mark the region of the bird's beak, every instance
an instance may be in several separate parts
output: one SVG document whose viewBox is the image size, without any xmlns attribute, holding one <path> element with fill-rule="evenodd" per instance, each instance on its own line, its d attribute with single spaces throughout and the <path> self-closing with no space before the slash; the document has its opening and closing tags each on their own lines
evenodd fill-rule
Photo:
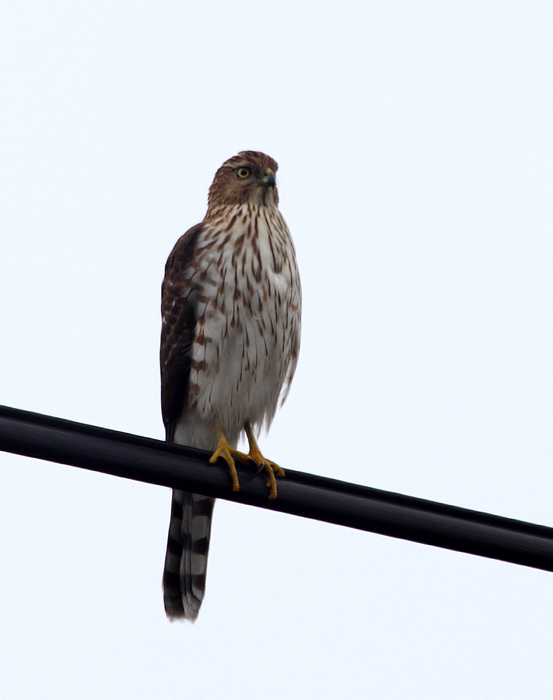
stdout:
<svg viewBox="0 0 553 700">
<path fill-rule="evenodd" d="M 275 175 L 271 168 L 267 168 L 264 172 L 263 176 L 260 181 L 263 186 L 270 187 L 276 187 L 276 180 Z"/>
</svg>

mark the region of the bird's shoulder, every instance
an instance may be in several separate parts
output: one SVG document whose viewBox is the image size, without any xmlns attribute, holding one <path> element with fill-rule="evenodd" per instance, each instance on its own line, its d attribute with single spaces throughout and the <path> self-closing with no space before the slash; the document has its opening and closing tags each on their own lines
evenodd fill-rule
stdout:
<svg viewBox="0 0 553 700">
<path fill-rule="evenodd" d="M 198 239 L 204 228 L 204 223 L 202 222 L 192 227 L 178 239 L 168 257 L 165 267 L 165 281 L 170 280 L 186 269 L 190 264 L 193 259 Z"/>
</svg>

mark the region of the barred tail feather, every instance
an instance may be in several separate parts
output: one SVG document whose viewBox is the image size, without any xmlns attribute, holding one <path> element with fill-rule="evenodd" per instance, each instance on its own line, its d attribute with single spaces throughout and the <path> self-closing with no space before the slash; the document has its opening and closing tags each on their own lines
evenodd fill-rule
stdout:
<svg viewBox="0 0 553 700">
<path fill-rule="evenodd" d="M 164 603 L 167 616 L 171 619 L 186 619 L 194 621 L 197 617 L 205 592 L 208 554 L 212 516 L 215 499 L 174 489 L 173 494 L 167 549 L 163 579 Z"/>
</svg>

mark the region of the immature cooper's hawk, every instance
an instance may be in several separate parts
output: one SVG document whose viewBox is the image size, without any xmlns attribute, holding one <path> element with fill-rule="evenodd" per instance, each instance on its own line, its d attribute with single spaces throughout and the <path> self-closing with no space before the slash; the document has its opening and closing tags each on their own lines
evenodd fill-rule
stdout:
<svg viewBox="0 0 553 700">
<path fill-rule="evenodd" d="M 234 459 L 254 463 L 268 473 L 269 499 L 277 496 L 276 476 L 285 476 L 282 468 L 262 456 L 254 436 L 264 423 L 268 427 L 274 416 L 281 391 L 285 399 L 296 368 L 300 343 L 301 289 L 294 248 L 287 225 L 279 211 L 275 174 L 279 166 L 272 158 L 260 152 L 244 151 L 224 163 L 217 172 L 209 191 L 207 212 L 203 222 L 191 228 L 178 241 L 168 259 L 162 288 L 161 379 L 162 409 L 167 441 L 212 451 L 211 464 L 220 457 L 228 463 L 234 491 L 240 489 Z M 204 595 L 208 549 L 214 499 L 174 489 L 163 582 L 165 611 L 169 618 L 196 619 Z M 249 441 L 249 456 L 236 451 L 237 441 L 243 429 Z"/>
</svg>

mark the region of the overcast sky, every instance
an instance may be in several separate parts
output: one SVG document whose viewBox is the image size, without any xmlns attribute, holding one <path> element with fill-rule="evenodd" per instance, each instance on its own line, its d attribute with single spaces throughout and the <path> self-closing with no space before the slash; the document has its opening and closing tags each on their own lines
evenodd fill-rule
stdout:
<svg viewBox="0 0 553 700">
<path fill-rule="evenodd" d="M 159 405 L 159 295 L 165 260 L 178 236 L 204 217 L 208 187 L 219 164 L 242 149 L 264 150 L 278 161 L 281 208 L 295 239 L 304 292 L 302 352 L 291 395 L 261 445 L 266 454 L 282 466 L 553 526 L 553 289 L 552 262 L 553 6 L 548 2 L 215 2 L 4 2 L 0 15 L 0 403 L 155 438 L 164 437 Z M 169 624 L 163 612 L 161 581 L 170 505 L 170 490 L 0 453 L 0 696 L 10 700 L 128 698 L 275 699 L 289 698 L 550 699 L 553 691 L 553 579 L 551 574 L 220 501 L 215 508 L 206 597 L 197 624 Z"/>
</svg>

